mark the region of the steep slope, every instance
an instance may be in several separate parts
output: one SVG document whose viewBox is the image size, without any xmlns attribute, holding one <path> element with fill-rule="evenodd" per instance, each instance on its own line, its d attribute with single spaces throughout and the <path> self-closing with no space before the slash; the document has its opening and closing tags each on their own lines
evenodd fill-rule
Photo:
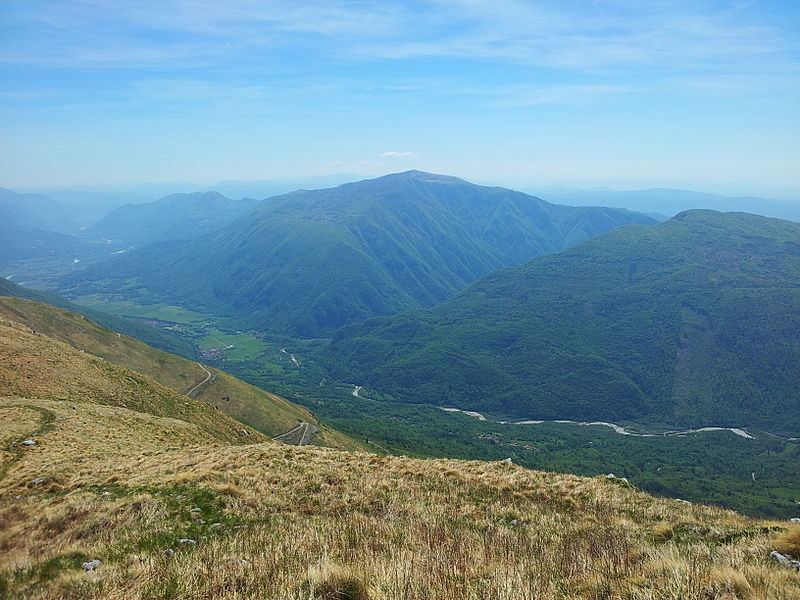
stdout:
<svg viewBox="0 0 800 600">
<path fill-rule="evenodd" d="M 217 234 L 188 242 L 173 242 L 149 246 L 64 279 L 63 288 L 74 294 L 112 292 L 141 300 L 160 298 L 215 313 L 240 317 L 255 327 L 302 336 L 313 336 L 328 332 L 342 325 L 377 314 L 393 314 L 410 308 L 431 306 L 446 299 L 483 274 L 558 250 L 625 223 L 654 223 L 650 217 L 617 209 L 560 207 L 512 190 L 479 186 L 454 178 L 412 171 L 320 190 L 301 191 L 268 199 Z"/>
<path fill-rule="evenodd" d="M 146 344 L 173 354 L 177 354 L 186 358 L 197 358 L 197 350 L 191 343 L 175 335 L 145 323 L 122 317 L 112 315 L 75 304 L 65 298 L 54 293 L 30 289 L 16 284 L 0 276 L 0 296 L 13 296 L 51 305 L 82 315 L 107 328 L 139 340 Z"/>
<path fill-rule="evenodd" d="M 18 193 L 6 188 L 0 187 L 0 213 L 4 216 L 11 214 L 15 215 L 21 223 L 31 229 L 69 234 L 77 233 L 87 221 L 86 211 L 80 207 L 66 204 L 45 195 L 28 193 Z"/>
<path fill-rule="evenodd" d="M 0 400 L 0 525 L 0 592 L 4 597 L 42 600 L 72 598 L 236 598 L 337 599 L 525 600 L 534 598 L 680 600 L 794 600 L 800 593 L 800 573 L 768 558 L 770 551 L 797 552 L 800 531 L 793 523 L 750 520 L 728 511 L 649 496 L 618 479 L 592 479 L 530 471 L 510 464 L 382 457 L 273 443 L 230 445 L 191 422 L 108 405 L 105 388 L 70 383 L 72 374 L 81 382 L 92 375 L 109 384 L 120 399 L 151 393 L 145 382 L 96 358 L 83 355 L 52 340 L 65 359 L 40 346 L 48 339 L 0 324 L 0 335 L 34 349 L 35 367 L 53 370 L 64 386 L 82 391 L 78 408 L 33 389 L 16 388 Z"/>
<path fill-rule="evenodd" d="M 228 417 L 207 403 L 177 393 L 142 374 L 89 354 L 35 331 L 11 319 L 4 311 L 0 317 L 0 389 L 3 395 L 9 397 L 55 401 L 64 407 L 82 412 L 88 404 L 124 408 L 140 413 L 184 421 L 196 429 L 196 435 L 207 442 L 249 443 L 266 440 L 264 435 Z"/>
<path fill-rule="evenodd" d="M 63 206 L 53 200 L 43 196 L 15 193 L 0 187 L 0 274 L 8 276 L 14 275 L 21 281 L 34 282 L 38 285 L 47 286 L 55 279 L 73 270 L 81 263 L 85 264 L 108 259 L 118 248 L 104 240 L 93 241 L 71 234 L 80 229 L 78 223 L 70 221 L 71 208 Z"/>
<path fill-rule="evenodd" d="M 174 391 L 205 403 L 269 436 L 275 436 L 291 430 L 301 422 L 307 422 L 320 431 L 313 439 L 314 443 L 350 449 L 356 447 L 351 440 L 319 423 L 309 411 L 275 395 L 245 383 L 219 370 L 160 351 L 136 340 L 100 326 L 82 316 L 48 305 L 17 298 L 0 297 L 0 318 L 24 324 L 38 332 L 67 344 L 80 351 L 89 353 L 147 376 Z"/>
<path fill-rule="evenodd" d="M 0 267 L 7 267 L 17 261 L 34 259 L 45 260 L 55 263 L 71 264 L 75 259 L 105 257 L 110 254 L 105 248 L 74 236 L 56 231 L 46 230 L 37 227 L 33 218 L 15 207 L 0 203 Z"/>
<path fill-rule="evenodd" d="M 256 204 L 257 200 L 251 199 L 233 200 L 213 191 L 204 192 L 172 194 L 152 202 L 124 205 L 113 210 L 105 217 L 87 229 L 83 235 L 93 238 L 106 238 L 131 246 L 140 246 L 156 242 L 190 238 L 222 228 Z"/>
<path fill-rule="evenodd" d="M 689 211 L 654 227 L 626 226 L 558 254 L 536 259 L 523 266 L 489 275 L 454 298 L 431 310 L 374 320 L 339 331 L 326 359 L 338 365 L 341 380 L 359 382 L 404 401 L 432 403 L 532 419 L 639 419 L 670 425 L 754 426 L 796 434 L 800 429 L 800 224 L 739 213 Z"/>
</svg>

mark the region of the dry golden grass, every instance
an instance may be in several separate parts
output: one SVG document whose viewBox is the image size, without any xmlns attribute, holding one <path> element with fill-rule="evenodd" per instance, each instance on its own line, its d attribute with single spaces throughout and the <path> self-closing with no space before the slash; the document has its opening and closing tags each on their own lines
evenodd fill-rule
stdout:
<svg viewBox="0 0 800 600">
<path fill-rule="evenodd" d="M 800 561 L 800 525 L 796 524 L 792 524 L 788 531 L 781 534 L 775 541 L 776 549 L 783 554 L 787 554 Z"/>
<path fill-rule="evenodd" d="M 0 511 L 0 546 L 7 589 L 25 598 L 336 598 L 336 590 L 350 590 L 364 598 L 514 599 L 527 598 L 606 598 L 700 600 L 731 598 L 790 600 L 800 597 L 800 575 L 770 562 L 767 556 L 773 545 L 772 523 L 756 522 L 726 510 L 656 498 L 606 480 L 543 473 L 498 463 L 380 457 L 307 447 L 297 448 L 270 443 L 246 446 L 201 445 L 203 433 L 185 424 L 100 405 L 86 422 L 60 403 L 40 401 L 35 405 L 56 415 L 51 430 L 39 436 L 41 445 L 25 453 L 0 483 L 3 502 Z M 45 564 L 80 556 L 44 581 L 35 577 Z M 668 541 L 654 541 L 652 531 L 658 523 L 673 523 L 675 532 Z M 97 557 L 105 563 L 95 574 L 82 573 L 77 562 Z M 160 428 L 176 427 L 171 447 L 163 447 Z M 36 473 L 53 482 L 30 487 L 29 478 Z M 110 437 L 93 436 L 104 421 L 109 423 Z M 184 537 L 195 539 L 195 545 L 178 543 Z M 92 456 L 89 462 L 75 461 L 76 456 Z"/>
<path fill-rule="evenodd" d="M 463 600 L 589 599 L 666 600 L 797 600 L 800 596 L 800 574 L 767 558 L 780 540 L 797 540 L 788 523 L 756 521 L 722 509 L 652 497 L 620 482 L 538 472 L 502 463 L 386 457 L 311 447 L 293 447 L 271 442 L 246 445 L 227 444 L 203 425 L 137 411 L 107 402 L 105 385 L 86 378 L 97 368 L 93 358 L 83 363 L 63 349 L 65 360 L 54 364 L 89 369 L 72 383 L 65 374 L 52 373 L 66 385 L 101 394 L 99 403 L 22 394 L 22 382 L 0 402 L 3 441 L 34 436 L 38 446 L 11 448 L 0 479 L 0 596 L 25 599 L 263 599 L 302 600 L 334 598 Z M 16 375 L 28 380 L 28 390 L 41 389 L 42 382 L 24 367 Z M 82 571 L 80 563 L 95 558 L 104 562 L 93 574 Z M 44 346 L 28 359 L 51 358 Z M 114 394 L 127 397 L 123 376 Z M 134 378 L 132 395 L 144 391 Z"/>
<path fill-rule="evenodd" d="M 156 415 L 177 418 L 195 424 L 221 441 L 241 443 L 266 440 L 262 434 L 226 416 L 209 404 L 183 396 L 143 375 L 90 354 L 79 351 L 68 345 L 38 333 L 32 333 L 24 326 L 11 326 L 0 323 L 0 395 L 61 400 L 79 406 L 89 403 L 110 405 Z"/>
<path fill-rule="evenodd" d="M 153 348 L 134 339 L 102 327 L 80 315 L 48 305 L 18 298 L 0 297 L 0 320 L 13 321 L 33 327 L 38 332 L 83 351 L 100 357 L 153 379 L 169 389 L 182 394 L 193 388 L 206 379 L 206 372 L 196 363 Z M 347 436 L 321 425 L 310 411 L 283 398 L 248 384 L 217 369 L 211 369 L 215 379 L 197 388 L 196 399 L 210 404 L 236 420 L 247 423 L 271 437 L 293 429 L 301 419 L 316 425 L 320 431 L 312 440 L 315 444 L 346 449 L 364 449 Z"/>
</svg>

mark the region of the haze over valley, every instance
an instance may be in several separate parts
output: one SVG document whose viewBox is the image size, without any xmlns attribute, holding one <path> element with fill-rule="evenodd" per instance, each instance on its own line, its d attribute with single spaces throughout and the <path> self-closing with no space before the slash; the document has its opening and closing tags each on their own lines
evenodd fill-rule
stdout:
<svg viewBox="0 0 800 600">
<path fill-rule="evenodd" d="M 143 2 L 128 4 L 48 1 L 0 5 L 0 406 L 0 598 L 72 599 L 521 600 L 795 600 L 800 597 L 800 177 L 800 8 L 793 1 L 668 3 L 431 0 L 404 2 Z"/>
</svg>

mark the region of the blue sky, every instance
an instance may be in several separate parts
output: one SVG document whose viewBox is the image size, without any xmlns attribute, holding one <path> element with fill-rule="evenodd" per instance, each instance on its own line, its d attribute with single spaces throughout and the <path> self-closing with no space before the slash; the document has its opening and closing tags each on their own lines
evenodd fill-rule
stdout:
<svg viewBox="0 0 800 600">
<path fill-rule="evenodd" d="M 800 189 L 800 2 L 793 1 L 499 1 L 359 2 L 140 0 L 136 2 L 3 0 L 0 13 L 0 184 L 11 187 L 164 181 L 210 183 L 225 179 L 270 179 L 342 172 L 371 175 L 416 168 L 513 186 L 680 186 L 697 188 Z"/>
</svg>

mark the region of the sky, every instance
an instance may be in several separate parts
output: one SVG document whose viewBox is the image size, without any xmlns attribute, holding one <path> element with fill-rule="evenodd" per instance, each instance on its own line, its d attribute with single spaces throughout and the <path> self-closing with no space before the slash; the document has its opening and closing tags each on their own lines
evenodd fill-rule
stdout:
<svg viewBox="0 0 800 600">
<path fill-rule="evenodd" d="M 800 189 L 800 2 L 793 0 L 724 1 L 672 0 L 479 1 L 475 0 L 400 1 L 142 0 L 121 3 L 108 0 L 0 0 L 0 185 L 11 188 L 174 181 L 208 184 L 221 180 L 276 179 L 340 173 L 365 175 L 418 169 L 511 186 L 646 187 L 661 186 L 793 193 Z"/>
</svg>

